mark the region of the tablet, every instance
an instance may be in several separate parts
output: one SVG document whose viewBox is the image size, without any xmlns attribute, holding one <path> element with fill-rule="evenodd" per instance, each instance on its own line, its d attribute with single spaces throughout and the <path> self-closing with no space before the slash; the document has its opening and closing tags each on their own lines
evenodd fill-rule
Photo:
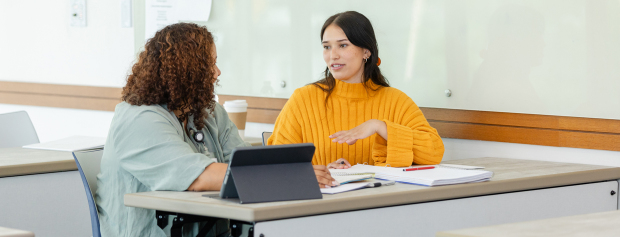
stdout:
<svg viewBox="0 0 620 237">
<path fill-rule="evenodd" d="M 220 198 L 239 198 L 241 203 L 248 203 L 291 200 L 322 198 L 311 161 L 315 150 L 313 143 L 298 144 L 280 145 L 253 147 L 241 147 L 233 150 L 226 175 L 220 191 Z"/>
</svg>

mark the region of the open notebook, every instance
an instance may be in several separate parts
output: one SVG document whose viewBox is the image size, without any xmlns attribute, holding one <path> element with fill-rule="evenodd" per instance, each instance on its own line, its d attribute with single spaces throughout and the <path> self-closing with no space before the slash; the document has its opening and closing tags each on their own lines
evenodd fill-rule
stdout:
<svg viewBox="0 0 620 237">
<path fill-rule="evenodd" d="M 332 172 L 332 176 L 338 183 L 343 184 L 370 179 L 373 177 L 372 174 L 357 174 L 345 175 L 341 175 L 333 174 Z"/>
<path fill-rule="evenodd" d="M 463 183 L 487 181 L 493 176 L 493 172 L 482 170 L 468 170 L 462 169 L 446 168 L 439 166 L 433 169 L 413 171 L 404 172 L 402 168 L 381 167 L 368 165 L 357 164 L 348 169 L 339 171 L 339 172 L 352 173 L 374 173 L 375 179 L 393 180 L 397 182 L 427 186 L 437 186 Z"/>
</svg>

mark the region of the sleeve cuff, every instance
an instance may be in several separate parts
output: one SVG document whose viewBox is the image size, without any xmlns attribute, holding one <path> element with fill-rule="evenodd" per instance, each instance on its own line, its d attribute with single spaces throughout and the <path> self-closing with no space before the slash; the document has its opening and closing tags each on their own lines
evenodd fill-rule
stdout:
<svg viewBox="0 0 620 237">
<path fill-rule="evenodd" d="M 194 164 L 188 166 L 185 172 L 181 173 L 179 179 L 179 180 L 183 180 L 179 183 L 180 192 L 181 191 L 187 190 L 192 183 L 205 171 L 206 167 L 215 162 L 213 159 L 205 156 L 204 159 L 200 159 L 199 161 Z"/>
<path fill-rule="evenodd" d="M 388 141 L 386 141 L 380 136 L 376 137 L 386 142 L 386 159 L 385 163 L 392 167 L 406 167 L 412 165 L 414 156 L 413 151 L 413 132 L 411 128 L 392 122 L 388 120 L 381 120 L 387 124 Z"/>
</svg>

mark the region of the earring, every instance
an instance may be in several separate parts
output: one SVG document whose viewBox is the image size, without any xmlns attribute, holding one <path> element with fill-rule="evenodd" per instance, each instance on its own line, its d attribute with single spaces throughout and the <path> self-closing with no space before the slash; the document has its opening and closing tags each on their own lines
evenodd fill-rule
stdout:
<svg viewBox="0 0 620 237">
<path fill-rule="evenodd" d="M 364 63 L 367 63 L 368 58 L 364 58 Z"/>
</svg>

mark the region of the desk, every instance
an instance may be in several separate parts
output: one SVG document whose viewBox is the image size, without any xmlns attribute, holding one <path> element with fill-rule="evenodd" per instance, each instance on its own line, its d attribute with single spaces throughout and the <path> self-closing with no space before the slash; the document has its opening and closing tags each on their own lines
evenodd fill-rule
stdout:
<svg viewBox="0 0 620 237">
<path fill-rule="evenodd" d="M 491 181 L 487 182 L 435 187 L 427 187 L 403 184 L 355 191 L 333 195 L 323 195 L 324 199 L 251 204 L 240 204 L 225 200 L 202 197 L 203 194 L 214 194 L 217 192 L 145 192 L 125 195 L 125 205 L 129 206 L 181 213 L 232 219 L 254 223 L 255 236 L 262 234 L 266 237 L 291 236 L 434 236 L 437 231 L 487 225 L 616 210 L 618 206 L 618 194 L 610 195 L 611 191 L 618 192 L 618 180 L 620 176 L 620 168 L 615 167 L 495 158 L 477 158 L 445 162 L 451 164 L 483 166 L 495 173 Z"/>
<path fill-rule="evenodd" d="M 608 237 L 615 237 L 620 236 L 620 211 L 605 212 L 582 215 L 540 220 L 492 226 L 449 231 L 445 231 L 437 233 L 436 237 L 484 237 L 497 236 L 510 237 L 514 236 L 543 237 L 570 237 L 585 236 Z"/>
<path fill-rule="evenodd" d="M 84 188 L 73 157 L 71 152 L 67 152 L 17 148 L 0 148 L 0 224 L 6 226 L 34 231 L 39 236 L 91 236 L 90 216 Z M 247 137 L 246 141 L 253 145 L 262 145 L 262 138 Z"/>
<path fill-rule="evenodd" d="M 262 140 L 262 138 L 256 137 L 245 137 L 243 140 L 246 142 L 250 143 L 253 146 L 261 146 L 263 145 Z"/>
<path fill-rule="evenodd" d="M 71 152 L 65 152 L 15 148 L 0 148 L 0 225 L 32 231 L 38 236 L 92 236 L 88 205 L 83 185 Z"/>
<path fill-rule="evenodd" d="M 2 227 L 0 227 L 0 237 L 32 237 L 36 236 L 32 232 L 28 231 L 19 230 Z"/>
</svg>

